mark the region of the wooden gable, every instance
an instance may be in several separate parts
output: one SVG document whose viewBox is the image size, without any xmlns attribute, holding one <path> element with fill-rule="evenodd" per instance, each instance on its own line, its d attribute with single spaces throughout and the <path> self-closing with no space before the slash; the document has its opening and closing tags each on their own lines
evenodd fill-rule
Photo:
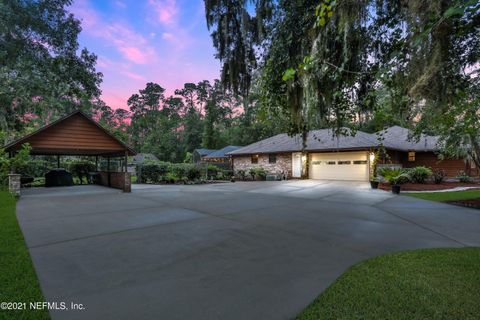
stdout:
<svg viewBox="0 0 480 320">
<path fill-rule="evenodd" d="M 133 156 L 135 152 L 90 118 L 80 111 L 77 111 L 37 131 L 6 146 L 6 151 L 13 152 L 21 148 L 21 144 L 28 143 L 32 146 L 31 154 L 38 154 L 47 155 L 51 154 L 70 155 L 115 155 L 122 156 L 126 153 Z"/>
</svg>

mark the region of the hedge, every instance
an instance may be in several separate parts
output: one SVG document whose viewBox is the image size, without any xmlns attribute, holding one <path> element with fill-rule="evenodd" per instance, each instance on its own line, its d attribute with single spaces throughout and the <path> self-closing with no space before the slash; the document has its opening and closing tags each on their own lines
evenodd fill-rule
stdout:
<svg viewBox="0 0 480 320">
<path fill-rule="evenodd" d="M 211 179 L 230 180 L 233 171 L 225 170 L 213 165 L 208 165 L 205 169 L 205 166 L 185 163 L 173 163 L 157 161 L 153 161 L 137 165 L 136 170 L 137 174 L 143 183 L 163 183 L 168 182 L 173 183 L 179 180 L 188 181 L 196 181 L 206 177 L 206 178 Z"/>
</svg>

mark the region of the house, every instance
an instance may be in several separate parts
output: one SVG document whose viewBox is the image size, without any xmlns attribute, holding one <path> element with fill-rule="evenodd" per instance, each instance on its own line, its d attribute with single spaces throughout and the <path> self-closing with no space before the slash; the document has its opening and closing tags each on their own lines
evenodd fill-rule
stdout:
<svg viewBox="0 0 480 320">
<path fill-rule="evenodd" d="M 230 158 L 231 157 L 227 154 L 229 153 L 239 149 L 243 147 L 237 146 L 227 146 L 223 148 L 218 150 L 215 150 L 207 155 L 203 157 L 203 160 L 207 162 L 229 162 Z"/>
<path fill-rule="evenodd" d="M 195 149 L 192 154 L 192 159 L 193 163 L 199 163 L 203 161 L 203 157 L 204 157 L 213 152 L 218 150 L 211 149 L 199 148 L 200 149 Z"/>
<path fill-rule="evenodd" d="M 195 149 L 192 158 L 194 163 L 198 163 L 202 162 L 211 163 L 217 166 L 221 167 L 225 169 L 231 169 L 232 164 L 231 159 L 229 153 L 241 148 L 240 146 L 227 146 L 219 150 L 203 149 Z"/>
<path fill-rule="evenodd" d="M 372 168 L 372 164 L 375 159 L 375 152 L 382 144 L 386 153 L 378 162 L 403 167 L 427 166 L 433 169 L 444 169 L 448 177 L 455 177 L 461 169 L 472 175 L 477 173 L 477 169 L 463 159 L 452 159 L 438 160 L 438 137 L 423 135 L 418 139 L 410 139 L 411 133 L 408 129 L 395 126 L 382 131 L 372 134 L 359 131 L 353 132 L 347 129 L 347 135 L 334 136 L 332 129 L 315 130 L 308 132 L 305 148 L 302 148 L 302 139 L 300 135 L 292 136 L 281 134 L 265 139 L 228 153 L 231 157 L 234 171 L 243 170 L 247 171 L 253 167 L 262 167 L 272 173 L 283 173 L 290 178 L 302 178 L 336 180 L 347 180 L 368 181 Z"/>
</svg>

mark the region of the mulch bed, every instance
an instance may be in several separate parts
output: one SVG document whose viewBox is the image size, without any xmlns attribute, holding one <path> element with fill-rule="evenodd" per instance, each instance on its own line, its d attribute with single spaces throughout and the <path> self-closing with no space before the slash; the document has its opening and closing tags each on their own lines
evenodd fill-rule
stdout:
<svg viewBox="0 0 480 320">
<path fill-rule="evenodd" d="M 451 201 L 445 202 L 454 205 L 462 206 L 467 207 L 478 209 L 480 209 L 480 199 L 469 199 L 469 200 Z"/>
<path fill-rule="evenodd" d="M 430 182 L 427 183 L 423 184 L 406 183 L 408 184 L 402 184 L 401 189 L 403 191 L 430 191 L 443 190 L 452 189 L 458 187 L 475 187 L 480 189 L 480 184 L 474 183 L 450 182 L 442 182 L 441 184 L 437 184 Z M 379 188 L 387 191 L 391 191 L 391 186 L 387 183 L 380 183 Z"/>
</svg>

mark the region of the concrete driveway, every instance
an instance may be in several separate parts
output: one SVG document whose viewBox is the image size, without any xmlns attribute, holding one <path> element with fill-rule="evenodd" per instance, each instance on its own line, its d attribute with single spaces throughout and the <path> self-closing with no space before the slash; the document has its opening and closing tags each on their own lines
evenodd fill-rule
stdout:
<svg viewBox="0 0 480 320">
<path fill-rule="evenodd" d="M 480 211 L 420 200 L 371 189 L 367 184 L 350 182 L 331 182 L 307 180 L 280 182 L 244 182 L 191 186 L 134 186 L 132 194 L 123 194 L 114 189 L 92 186 L 26 190 L 18 204 L 17 214 L 29 248 L 46 300 L 82 303 L 86 309 L 82 311 L 51 311 L 55 319 L 291 319 L 350 266 L 362 260 L 388 252 L 419 248 L 480 246 Z"/>
</svg>

